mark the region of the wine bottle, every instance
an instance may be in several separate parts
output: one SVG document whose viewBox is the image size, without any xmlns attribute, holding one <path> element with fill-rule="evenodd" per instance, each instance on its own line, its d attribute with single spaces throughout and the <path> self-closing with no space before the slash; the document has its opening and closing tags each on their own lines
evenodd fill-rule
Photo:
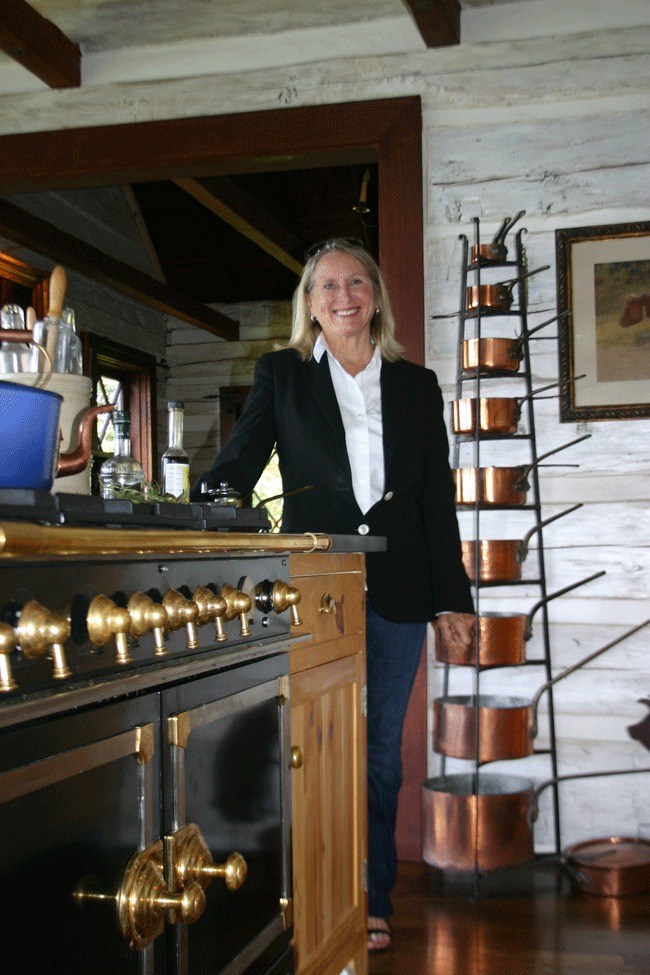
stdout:
<svg viewBox="0 0 650 975">
<path fill-rule="evenodd" d="M 189 501 L 190 483 L 190 477 L 189 458 L 183 447 L 184 408 L 184 404 L 180 402 L 169 402 L 168 407 L 168 447 L 162 455 L 162 487 L 163 493 L 168 494 L 182 501 Z"/>
</svg>

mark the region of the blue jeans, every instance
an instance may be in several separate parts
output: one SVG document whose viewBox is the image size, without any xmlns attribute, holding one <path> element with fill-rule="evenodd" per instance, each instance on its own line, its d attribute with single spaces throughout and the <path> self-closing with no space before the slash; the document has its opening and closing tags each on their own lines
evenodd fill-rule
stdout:
<svg viewBox="0 0 650 975">
<path fill-rule="evenodd" d="M 398 794 L 402 780 L 401 747 L 403 725 L 409 698 L 418 668 L 426 630 L 426 623 L 396 623 L 385 620 L 377 615 L 366 599 L 367 653 L 368 821 L 368 912 L 370 916 L 389 917 L 393 914 L 390 896 L 396 877 L 395 830 Z"/>
</svg>

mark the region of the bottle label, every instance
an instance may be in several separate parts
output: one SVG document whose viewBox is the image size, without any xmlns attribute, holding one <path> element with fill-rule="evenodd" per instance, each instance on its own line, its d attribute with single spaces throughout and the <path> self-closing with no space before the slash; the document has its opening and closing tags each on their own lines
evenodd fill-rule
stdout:
<svg viewBox="0 0 650 975">
<path fill-rule="evenodd" d="M 190 471 L 189 464 L 185 462 L 175 462 L 172 460 L 165 460 L 163 470 L 163 492 L 185 501 L 189 501 L 190 479 Z"/>
</svg>

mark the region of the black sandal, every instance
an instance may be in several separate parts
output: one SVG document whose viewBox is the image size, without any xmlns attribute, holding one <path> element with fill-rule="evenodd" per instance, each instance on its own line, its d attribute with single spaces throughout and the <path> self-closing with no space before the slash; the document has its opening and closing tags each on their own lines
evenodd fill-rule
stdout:
<svg viewBox="0 0 650 975">
<path fill-rule="evenodd" d="M 392 937 L 390 927 L 386 921 L 387 927 L 367 927 L 367 936 L 369 944 L 368 949 L 369 954 L 378 954 L 387 951 L 391 946 L 391 941 Z M 387 944 L 375 947 L 372 942 L 380 938 L 388 938 Z"/>
</svg>

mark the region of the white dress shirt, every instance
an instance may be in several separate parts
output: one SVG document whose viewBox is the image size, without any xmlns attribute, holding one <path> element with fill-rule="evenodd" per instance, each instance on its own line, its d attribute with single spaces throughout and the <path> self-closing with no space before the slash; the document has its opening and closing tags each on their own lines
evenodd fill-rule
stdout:
<svg viewBox="0 0 650 975">
<path fill-rule="evenodd" d="M 373 357 L 365 369 L 354 377 L 347 373 L 330 351 L 322 332 L 316 340 L 313 353 L 315 359 L 319 362 L 326 351 L 329 357 L 330 373 L 342 418 L 355 498 L 362 512 L 366 513 L 384 494 L 384 461 L 380 379 L 381 357 L 378 349 L 375 345 Z"/>
</svg>

